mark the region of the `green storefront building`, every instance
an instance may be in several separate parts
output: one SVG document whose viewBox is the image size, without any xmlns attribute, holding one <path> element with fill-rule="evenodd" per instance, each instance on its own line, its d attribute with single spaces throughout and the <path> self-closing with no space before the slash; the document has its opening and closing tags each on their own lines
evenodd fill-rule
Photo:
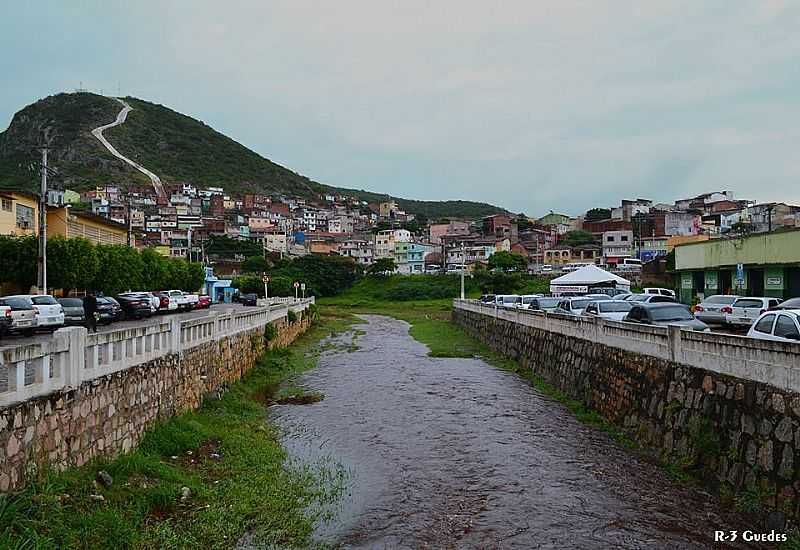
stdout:
<svg viewBox="0 0 800 550">
<path fill-rule="evenodd" d="M 727 293 L 752 296 L 765 296 L 785 298 L 800 296 L 800 230 L 792 229 L 778 232 L 758 234 L 740 238 L 725 238 L 685 244 L 675 247 L 675 265 L 681 301 L 689 304 L 695 296 Z"/>
</svg>

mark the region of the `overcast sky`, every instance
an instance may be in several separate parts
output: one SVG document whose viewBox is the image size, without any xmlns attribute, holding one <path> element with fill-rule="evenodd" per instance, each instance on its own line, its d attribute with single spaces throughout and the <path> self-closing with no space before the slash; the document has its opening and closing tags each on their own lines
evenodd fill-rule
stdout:
<svg viewBox="0 0 800 550">
<path fill-rule="evenodd" d="M 0 130 L 5 128 L 15 111 L 46 95 L 83 87 L 107 94 L 131 95 L 163 104 L 201 120 L 274 161 L 323 183 L 390 193 L 408 198 L 481 200 L 537 216 L 552 209 L 575 215 L 591 207 L 615 205 L 622 198 L 646 197 L 663 202 L 711 190 L 732 189 L 740 199 L 800 201 L 800 2 L 773 0 L 735 1 L 535 1 L 472 2 L 467 0 L 330 2 L 282 1 L 24 1 L 4 0 L 0 20 Z"/>
</svg>

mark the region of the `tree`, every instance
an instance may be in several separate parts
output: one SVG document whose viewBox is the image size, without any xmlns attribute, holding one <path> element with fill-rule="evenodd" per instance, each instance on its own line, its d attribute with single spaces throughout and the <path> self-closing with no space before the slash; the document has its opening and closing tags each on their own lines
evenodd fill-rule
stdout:
<svg viewBox="0 0 800 550">
<path fill-rule="evenodd" d="M 141 252 L 142 266 L 142 279 L 147 288 L 155 290 L 167 289 L 168 285 L 169 267 L 169 259 L 162 255 L 152 248 L 147 248 Z"/>
<path fill-rule="evenodd" d="M 582 230 L 567 231 L 561 238 L 560 242 L 568 246 L 577 246 L 594 243 L 594 236 L 589 232 Z"/>
<path fill-rule="evenodd" d="M 81 238 L 64 239 L 61 235 L 48 239 L 47 259 L 48 277 L 48 286 L 52 288 L 71 289 L 85 289 L 91 286 L 96 277 L 99 266 L 98 258 L 94 245 L 88 240 Z"/>
<path fill-rule="evenodd" d="M 245 273 L 260 273 L 268 271 L 271 266 L 269 261 L 262 256 L 249 256 L 242 264 L 242 271 Z"/>
<path fill-rule="evenodd" d="M 10 236 L 0 236 L 0 282 L 8 282 L 13 283 L 19 287 L 25 292 L 36 283 L 37 275 L 37 262 L 38 242 L 35 236 L 14 237 Z"/>
<path fill-rule="evenodd" d="M 527 270 L 527 260 L 520 254 L 507 251 L 499 251 L 491 255 L 488 260 L 488 265 L 490 269 L 504 271 L 517 271 L 519 272 Z"/>
<path fill-rule="evenodd" d="M 371 276 L 383 276 L 394 273 L 397 269 L 395 260 L 391 258 L 378 258 L 367 270 L 367 274 Z"/>
<path fill-rule="evenodd" d="M 603 220 L 611 218 L 612 213 L 610 209 L 604 208 L 592 208 L 586 212 L 584 217 L 585 221 L 596 221 Z"/>
<path fill-rule="evenodd" d="M 136 249 L 123 245 L 97 245 L 96 249 L 100 266 L 94 280 L 93 288 L 111 295 L 130 290 L 142 289 L 143 283 L 142 276 L 144 264 L 140 255 Z"/>
</svg>

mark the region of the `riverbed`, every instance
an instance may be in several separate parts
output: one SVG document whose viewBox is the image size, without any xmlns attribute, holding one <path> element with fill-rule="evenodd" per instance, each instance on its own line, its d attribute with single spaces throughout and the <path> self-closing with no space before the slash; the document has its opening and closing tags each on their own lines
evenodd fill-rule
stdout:
<svg viewBox="0 0 800 550">
<path fill-rule="evenodd" d="M 722 512 L 711 495 L 672 480 L 661 468 L 639 457 L 598 430 L 581 424 L 562 404 L 540 393 L 522 378 L 476 359 L 428 357 L 428 348 L 410 337 L 407 323 L 386 317 L 366 315 L 353 331 L 328 342 L 316 367 L 295 381 L 310 391 L 324 393 L 324 400 L 308 405 L 274 406 L 269 415 L 284 432 L 283 443 L 295 463 L 335 463 L 344 473 L 345 492 L 331 511 L 331 520 L 319 523 L 314 537 L 320 542 L 343 548 L 705 548 L 713 546 L 714 531 L 753 528 Z"/>
</svg>

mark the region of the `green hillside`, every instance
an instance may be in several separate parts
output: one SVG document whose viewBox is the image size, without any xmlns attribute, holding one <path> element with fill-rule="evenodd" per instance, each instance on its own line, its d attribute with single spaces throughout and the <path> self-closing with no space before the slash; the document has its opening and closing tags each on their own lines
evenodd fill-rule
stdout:
<svg viewBox="0 0 800 550">
<path fill-rule="evenodd" d="M 120 152 L 157 174 L 165 182 L 189 182 L 199 186 L 222 186 L 230 193 L 257 192 L 269 194 L 276 193 L 309 198 L 323 192 L 338 192 L 356 196 L 368 202 L 377 202 L 388 199 L 388 195 L 367 191 L 333 187 L 321 184 L 272 162 L 200 121 L 160 105 L 134 98 L 125 98 L 133 109 L 124 124 L 105 131 L 104 135 Z M 46 135 L 53 147 L 52 164 L 60 171 L 53 181 L 75 190 L 111 183 L 123 185 L 148 183 L 143 175 L 108 153 L 90 133 L 93 128 L 112 122 L 121 108 L 119 103 L 110 98 L 89 93 L 70 93 L 51 96 L 26 107 L 15 115 L 8 129 L 0 134 L 0 186 L 35 190 L 38 178 L 26 166 L 36 157 L 32 150 Z M 420 201 L 394 197 L 403 210 L 432 217 L 478 217 L 503 211 L 495 206 L 471 201 Z"/>
</svg>

